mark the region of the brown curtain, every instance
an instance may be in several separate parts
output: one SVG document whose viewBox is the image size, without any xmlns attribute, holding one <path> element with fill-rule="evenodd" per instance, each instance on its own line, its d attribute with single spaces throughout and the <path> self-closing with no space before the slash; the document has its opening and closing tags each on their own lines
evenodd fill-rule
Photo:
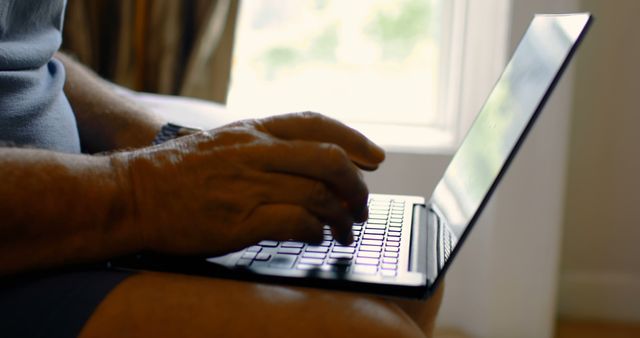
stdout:
<svg viewBox="0 0 640 338">
<path fill-rule="evenodd" d="M 240 0 L 68 0 L 62 49 L 75 56 L 102 76 L 116 83 L 138 91 L 188 96 L 225 103 L 228 87 L 235 25 Z"/>
</svg>

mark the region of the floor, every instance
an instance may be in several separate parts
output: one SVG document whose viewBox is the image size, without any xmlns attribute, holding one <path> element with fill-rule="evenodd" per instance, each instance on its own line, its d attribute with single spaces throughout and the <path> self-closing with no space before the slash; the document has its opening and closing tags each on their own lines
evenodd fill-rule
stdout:
<svg viewBox="0 0 640 338">
<path fill-rule="evenodd" d="M 640 323 L 631 324 L 627 323 L 601 322 L 569 320 L 559 320 L 556 332 L 556 338 L 594 338 L 598 337 L 615 338 L 636 338 L 640 337 Z"/>
<path fill-rule="evenodd" d="M 640 338 L 640 323 L 632 324 L 626 323 L 604 322 L 577 320 L 559 320 L 556 329 L 556 338 Z M 458 330 L 445 328 L 443 329 L 436 329 L 435 338 L 469 338 L 472 336 L 466 335 Z"/>
</svg>

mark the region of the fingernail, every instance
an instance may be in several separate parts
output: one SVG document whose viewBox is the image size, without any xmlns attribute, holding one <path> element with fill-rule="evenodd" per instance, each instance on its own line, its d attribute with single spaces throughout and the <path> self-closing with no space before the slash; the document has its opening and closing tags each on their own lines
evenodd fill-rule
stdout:
<svg viewBox="0 0 640 338">
<path fill-rule="evenodd" d="M 386 155 L 384 149 L 379 146 L 371 141 L 369 141 L 374 157 L 381 162 L 385 159 Z"/>
</svg>

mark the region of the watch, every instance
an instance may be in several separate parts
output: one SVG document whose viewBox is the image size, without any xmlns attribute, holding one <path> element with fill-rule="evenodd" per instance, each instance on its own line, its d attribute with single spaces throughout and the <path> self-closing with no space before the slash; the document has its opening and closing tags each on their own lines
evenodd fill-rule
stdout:
<svg viewBox="0 0 640 338">
<path fill-rule="evenodd" d="M 200 131 L 199 129 L 186 127 L 182 126 L 172 123 L 167 123 L 161 127 L 160 131 L 156 135 L 151 145 L 156 145 L 161 144 L 165 142 L 179 137 L 188 135 L 195 132 Z"/>
</svg>

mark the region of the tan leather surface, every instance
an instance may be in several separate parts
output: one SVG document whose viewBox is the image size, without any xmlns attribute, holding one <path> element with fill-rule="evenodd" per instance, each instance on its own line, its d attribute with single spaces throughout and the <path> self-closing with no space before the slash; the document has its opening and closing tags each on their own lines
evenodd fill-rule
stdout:
<svg viewBox="0 0 640 338">
<path fill-rule="evenodd" d="M 93 315 L 81 333 L 81 337 L 308 337 L 426 337 L 415 321 L 393 301 L 377 297 L 350 293 L 306 288 L 287 287 L 162 273 L 141 273 L 126 280 L 110 293 Z M 412 315 L 426 315 L 419 325 L 430 328 L 433 324 L 441 296 L 441 292 L 429 302 L 418 302 L 399 305 L 410 310 Z"/>
</svg>

